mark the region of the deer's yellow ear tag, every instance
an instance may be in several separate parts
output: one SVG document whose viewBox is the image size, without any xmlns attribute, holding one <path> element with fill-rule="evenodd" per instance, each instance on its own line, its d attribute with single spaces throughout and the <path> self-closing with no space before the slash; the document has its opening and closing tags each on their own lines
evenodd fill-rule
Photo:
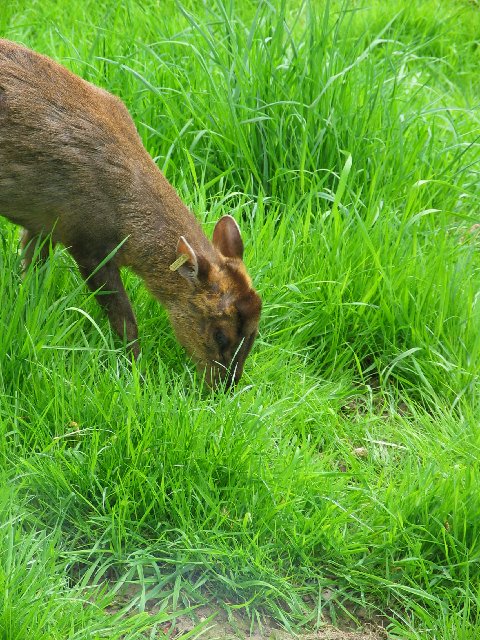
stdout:
<svg viewBox="0 0 480 640">
<path fill-rule="evenodd" d="M 181 254 L 168 268 L 172 271 L 176 271 L 184 264 L 189 260 L 188 256 L 184 254 Z"/>
</svg>

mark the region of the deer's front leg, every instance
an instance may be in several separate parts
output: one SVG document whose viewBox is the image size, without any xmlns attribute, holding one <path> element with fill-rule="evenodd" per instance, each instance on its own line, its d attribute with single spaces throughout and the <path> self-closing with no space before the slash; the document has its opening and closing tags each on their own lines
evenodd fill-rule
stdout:
<svg viewBox="0 0 480 640">
<path fill-rule="evenodd" d="M 134 313 L 121 279 L 119 268 L 111 260 L 98 269 L 98 266 L 102 260 L 89 255 L 72 247 L 71 252 L 78 264 L 81 273 L 90 289 L 95 292 L 97 301 L 106 311 L 111 325 L 114 330 L 123 340 L 124 336 L 137 360 L 140 350 L 138 339 L 138 328 Z"/>
</svg>

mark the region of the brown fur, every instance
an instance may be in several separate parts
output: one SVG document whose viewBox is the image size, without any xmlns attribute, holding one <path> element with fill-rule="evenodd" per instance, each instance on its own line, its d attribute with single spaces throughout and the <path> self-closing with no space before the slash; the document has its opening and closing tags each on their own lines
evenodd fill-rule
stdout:
<svg viewBox="0 0 480 640">
<path fill-rule="evenodd" d="M 253 289 L 242 261 L 243 247 L 237 225 L 230 216 L 225 216 L 217 223 L 212 244 L 205 236 L 198 222 L 154 163 L 142 144 L 130 115 L 122 102 L 111 94 L 83 80 L 48 58 L 9 41 L 0 40 L 0 213 L 25 228 L 23 239 L 26 261 L 31 260 L 33 242 L 41 235 L 51 233 L 53 243 L 60 242 L 68 248 L 91 289 L 109 291 L 97 298 L 105 309 L 114 330 L 131 344 L 135 356 L 139 354 L 138 335 L 135 317 L 120 277 L 120 267 L 129 267 L 142 277 L 150 290 L 166 308 L 178 338 L 212 385 L 220 380 L 235 381 L 240 377 L 245 359 L 256 335 L 261 307 L 260 299 Z M 124 240 L 122 245 L 112 259 L 94 273 L 100 262 Z M 168 269 L 180 254 L 187 261 L 174 271 Z"/>
</svg>

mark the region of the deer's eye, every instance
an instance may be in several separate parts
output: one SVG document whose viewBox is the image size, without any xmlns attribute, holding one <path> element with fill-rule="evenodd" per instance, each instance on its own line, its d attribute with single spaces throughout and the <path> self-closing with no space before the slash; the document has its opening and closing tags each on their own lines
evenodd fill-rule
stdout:
<svg viewBox="0 0 480 640">
<path fill-rule="evenodd" d="M 226 335 L 221 329 L 217 329 L 214 333 L 214 338 L 217 344 L 222 352 L 227 349 L 230 343 L 229 339 Z"/>
</svg>

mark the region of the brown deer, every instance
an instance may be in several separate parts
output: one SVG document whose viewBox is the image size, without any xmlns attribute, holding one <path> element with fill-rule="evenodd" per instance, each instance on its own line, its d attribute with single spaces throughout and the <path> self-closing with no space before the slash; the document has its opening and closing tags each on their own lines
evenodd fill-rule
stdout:
<svg viewBox="0 0 480 640">
<path fill-rule="evenodd" d="M 143 279 L 151 292 L 165 306 L 177 337 L 211 387 L 222 381 L 228 385 L 237 382 L 258 331 L 261 300 L 253 288 L 243 262 L 243 244 L 238 226 L 232 217 L 226 215 L 217 222 L 210 243 L 198 222 L 157 167 L 143 145 L 127 109 L 118 98 L 78 77 L 51 59 L 10 41 L 0 40 L 0 214 L 24 228 L 22 242 L 26 264 L 31 261 L 40 238 L 51 234 L 51 243 L 61 242 L 72 255 L 88 285 L 106 311 L 112 328 L 129 343 L 135 357 L 139 355 L 137 323 L 120 276 L 120 267 L 129 267 Z"/>
</svg>

